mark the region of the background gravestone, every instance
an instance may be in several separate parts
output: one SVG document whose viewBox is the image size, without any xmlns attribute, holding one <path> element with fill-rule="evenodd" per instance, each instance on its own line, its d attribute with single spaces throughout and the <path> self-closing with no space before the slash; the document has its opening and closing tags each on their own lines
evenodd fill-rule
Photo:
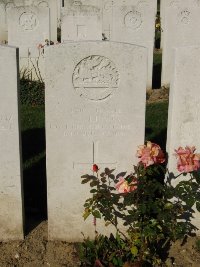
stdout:
<svg viewBox="0 0 200 267">
<path fill-rule="evenodd" d="M 0 164 L 0 241 L 23 239 L 23 217 L 22 183 L 21 163 L 20 142 L 19 129 L 18 106 L 18 90 L 19 86 L 18 67 L 18 49 L 6 46 L 0 46 L 0 102 L 1 100 L 0 109 L 0 145 L 1 149 Z"/>
<path fill-rule="evenodd" d="M 173 70 L 174 72 L 170 88 L 169 110 L 168 121 L 167 144 L 167 150 L 169 158 L 168 163 L 169 171 L 178 174 L 178 171 L 176 169 L 176 162 L 174 154 L 174 149 L 176 149 L 180 146 L 184 147 L 188 145 L 189 146 L 196 146 L 198 154 L 200 151 L 199 130 L 200 132 L 200 96 L 199 92 L 200 84 L 200 46 L 195 47 L 185 47 L 179 48 L 175 50 L 175 65 Z M 194 213 L 194 224 L 200 229 L 200 217 L 196 217 Z M 181 178 L 177 178 L 173 183 L 177 183 Z"/>
<path fill-rule="evenodd" d="M 50 20 L 49 24 L 50 26 L 51 40 L 55 42 L 57 41 L 57 34 L 58 14 L 59 10 L 58 9 L 57 1 L 55 0 L 0 0 L 0 23 L 1 21 L 0 28 L 0 42 L 6 40 L 8 40 L 8 34 L 7 15 L 9 12 L 10 8 L 17 7 L 33 6 L 38 7 L 40 8 L 45 7 L 50 9 Z"/>
<path fill-rule="evenodd" d="M 138 0 L 127 0 L 125 1 L 117 0 L 113 1 L 113 5 L 109 7 L 111 15 L 108 13 L 110 21 L 110 40 L 114 41 L 118 41 L 122 42 L 135 44 L 147 47 L 148 49 L 148 67 L 147 88 L 150 89 L 152 88 L 153 56 L 154 43 L 155 31 L 155 19 L 156 15 L 157 1 L 155 0 L 142 1 Z"/>
<path fill-rule="evenodd" d="M 115 41 L 134 44 L 144 46 L 148 48 L 148 68 L 147 87 L 148 89 L 152 88 L 153 57 L 154 42 L 155 32 L 155 21 L 157 10 L 157 0 L 150 0 L 146 1 L 138 0 L 114 0 L 116 1 L 108 0 L 86 0 L 76 1 L 70 0 L 72 1 L 65 1 L 65 6 L 72 5 L 73 2 L 80 2 L 84 5 L 92 5 L 97 7 L 101 9 L 102 15 L 102 25 L 101 23 L 103 38 L 106 40 Z M 92 25 L 92 22 L 89 23 Z"/>
<path fill-rule="evenodd" d="M 39 49 L 37 48 L 40 43 L 44 43 L 46 39 L 50 40 L 50 30 L 49 25 L 50 21 L 49 14 L 49 8 L 41 8 L 28 6 L 11 8 L 10 9 L 7 17 L 8 21 L 8 44 L 14 46 L 19 47 L 20 63 L 20 71 L 27 73 L 32 76 L 28 78 L 37 79 L 42 79 L 44 70 L 44 58 Z"/>
<path fill-rule="evenodd" d="M 61 23 L 62 42 L 72 40 L 70 41 L 85 40 L 102 40 L 102 16 L 101 9 L 88 3 L 85 5 L 80 1 L 76 1 L 72 3 L 68 2 L 66 3 L 64 8 L 63 9 Z"/>
<path fill-rule="evenodd" d="M 48 48 L 46 52 L 46 138 L 47 164 L 48 206 L 49 239 L 61 239 L 69 241 L 81 241 L 81 232 L 94 237 L 93 228 L 90 221 L 84 223 L 82 217 L 84 201 L 88 195 L 89 189 L 81 184 L 81 175 L 92 172 L 92 163 L 97 163 L 103 172 L 105 167 L 116 168 L 118 172 L 131 170 L 134 163 L 137 146 L 144 143 L 146 78 L 147 58 L 146 48 L 128 44 L 109 42 L 73 42 Z"/>
<path fill-rule="evenodd" d="M 200 45 L 200 31 L 196 30 L 197 25 L 200 25 L 200 1 L 196 0 L 184 0 L 178 1 L 171 1 L 169 6 L 164 8 L 164 25 L 162 25 L 163 32 L 162 37 L 163 38 L 162 43 L 163 48 L 162 65 L 162 82 L 161 80 L 163 86 L 169 86 L 171 78 L 173 67 L 173 48 L 184 46 L 195 45 Z"/>
</svg>

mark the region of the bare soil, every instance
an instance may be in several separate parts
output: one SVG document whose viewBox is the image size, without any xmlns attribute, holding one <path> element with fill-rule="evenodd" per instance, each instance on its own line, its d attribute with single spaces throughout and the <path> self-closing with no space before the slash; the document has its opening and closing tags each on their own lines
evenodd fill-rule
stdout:
<svg viewBox="0 0 200 267">
<path fill-rule="evenodd" d="M 6 243 L 0 243 L 0 267 L 40 267 L 44 266 L 59 267 L 76 267 L 80 266 L 80 263 L 78 255 L 78 245 L 59 241 L 54 242 L 48 241 L 47 232 L 47 221 L 43 221 L 33 230 L 27 235 L 23 241 L 14 241 Z M 200 243 L 200 238 L 194 237 L 190 237 L 182 246 L 181 242 L 177 242 L 171 246 L 168 257 L 166 263 L 168 267 L 176 266 L 177 267 L 200 267 L 200 251 L 197 251 L 196 244 L 197 239 Z"/>
<path fill-rule="evenodd" d="M 168 101 L 169 97 L 169 88 L 162 87 L 161 89 L 154 89 L 148 90 L 146 96 L 147 102 L 148 104 L 151 103 L 159 102 Z"/>
</svg>

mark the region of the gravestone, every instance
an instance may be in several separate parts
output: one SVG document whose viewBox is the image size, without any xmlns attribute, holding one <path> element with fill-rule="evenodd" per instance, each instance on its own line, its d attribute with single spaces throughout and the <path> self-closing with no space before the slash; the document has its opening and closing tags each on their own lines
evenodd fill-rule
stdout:
<svg viewBox="0 0 200 267">
<path fill-rule="evenodd" d="M 107 26 L 110 28 L 110 40 L 135 44 L 147 47 L 148 49 L 148 67 L 147 88 L 150 89 L 152 88 L 153 56 L 154 43 L 155 31 L 155 22 L 157 2 L 156 0 L 140 1 L 142 0 L 128 0 L 124 1 L 118 0 L 112 2 L 112 5 L 107 5 L 111 2 L 107 2 L 104 6 L 104 11 L 107 6 L 107 20 L 111 20 L 110 21 Z"/>
<path fill-rule="evenodd" d="M 76 1 L 72 2 L 68 2 L 66 3 L 64 8 L 63 8 L 61 24 L 61 32 L 62 42 L 68 41 L 89 40 L 102 40 L 102 16 L 101 9 L 88 3 L 85 5 L 80 1 Z"/>
<path fill-rule="evenodd" d="M 145 111 L 146 73 L 147 67 L 147 53 L 146 48 L 129 44 L 111 42 L 93 41 L 91 42 L 72 42 L 48 48 L 46 52 L 46 134 L 47 168 L 49 239 L 60 239 L 70 241 L 81 241 L 81 232 L 94 238 L 91 220 L 84 222 L 82 217 L 84 200 L 88 197 L 89 189 L 86 185 L 81 185 L 81 174 L 92 174 L 91 168 L 95 162 L 103 172 L 105 167 L 116 168 L 118 172 L 131 170 L 134 163 L 137 146 L 144 143 Z M 98 231 L 100 226 L 98 221 L 97 227 Z M 104 228 L 104 232 L 109 231 Z"/>
<path fill-rule="evenodd" d="M 178 1 L 168 1 L 169 5 L 165 4 L 164 11 L 163 10 L 164 16 L 164 23 L 162 26 L 163 31 L 162 36 L 163 40 L 162 41 L 163 50 L 162 63 L 162 77 L 161 81 L 162 85 L 167 87 L 170 83 L 172 70 L 173 66 L 173 48 L 184 46 L 195 45 L 200 45 L 200 31 L 195 30 L 200 23 L 200 15 L 199 17 L 200 9 L 200 1 L 196 0 L 184 0 Z"/>
<path fill-rule="evenodd" d="M 41 8 L 43 7 L 46 8 L 48 7 L 50 10 L 50 23 L 49 21 L 51 36 L 51 40 L 55 42 L 57 41 L 57 29 L 58 17 L 57 19 L 58 13 L 58 9 L 57 11 L 58 6 L 56 0 L 0 0 L 0 23 L 1 21 L 0 28 L 0 41 L 8 40 L 8 35 L 7 14 L 9 14 L 9 12 L 10 8 L 17 7 L 33 6 Z"/>
<path fill-rule="evenodd" d="M 7 38 L 7 34 L 6 19 L 6 15 L 5 6 L 4 2 L 0 1 L 0 44 L 5 43 L 6 43 Z"/>
<path fill-rule="evenodd" d="M 175 65 L 173 69 L 173 73 L 170 89 L 169 110 L 168 121 L 167 144 L 167 150 L 169 158 L 168 161 L 168 167 L 170 172 L 174 172 L 177 176 L 176 163 L 177 161 L 174 155 L 174 149 L 176 149 L 180 146 L 184 147 L 187 146 L 195 146 L 197 150 L 196 152 L 200 154 L 200 142 L 199 138 L 200 124 L 200 96 L 199 92 L 200 84 L 200 46 L 188 47 L 180 47 L 175 50 Z M 200 229 L 200 217 L 195 216 L 193 223 Z M 174 183 L 178 182 L 182 177 L 175 179 Z"/>
<path fill-rule="evenodd" d="M 103 37 L 103 39 L 113 41 L 129 43 L 144 46 L 148 48 L 148 66 L 147 89 L 152 88 L 153 57 L 154 42 L 155 32 L 155 21 L 157 10 L 157 0 L 149 0 L 147 1 L 139 0 L 87 0 L 75 1 L 71 0 L 72 1 L 65 1 L 65 7 L 71 5 L 75 2 L 81 2 L 83 6 L 90 5 L 95 6 L 101 10 L 102 14 L 102 22 L 101 26 Z M 92 27 L 92 19 L 91 17 L 90 27 Z M 72 32 L 76 33 L 77 29 Z M 94 17 L 93 20 L 95 22 Z"/>
<path fill-rule="evenodd" d="M 44 43 L 46 39 L 50 40 L 50 34 L 49 21 L 50 23 L 49 14 L 49 8 L 44 7 L 40 8 L 31 6 L 20 7 L 10 8 L 7 18 L 8 20 L 8 44 L 14 46 L 19 47 L 20 63 L 20 71 L 23 72 L 25 71 L 29 77 L 34 79 L 41 80 L 44 75 L 44 58 L 37 47 L 40 43 Z"/>
<path fill-rule="evenodd" d="M 19 47 L 21 52 L 21 48 L 33 47 L 34 45 L 36 48 L 39 43 L 44 43 L 45 39 L 50 39 L 49 16 L 49 8 L 42 8 L 26 6 L 24 7 L 17 7 L 9 9 L 8 18 L 8 44 Z"/>
<path fill-rule="evenodd" d="M 0 45 L 0 93 L 1 97 L 0 112 L 0 145 L 1 149 L 0 166 L 0 241 L 5 241 L 23 239 L 23 208 L 22 185 L 22 174 L 21 163 L 20 142 L 19 128 L 18 105 L 18 91 L 19 87 L 18 66 L 18 49 L 11 47 Z"/>
</svg>

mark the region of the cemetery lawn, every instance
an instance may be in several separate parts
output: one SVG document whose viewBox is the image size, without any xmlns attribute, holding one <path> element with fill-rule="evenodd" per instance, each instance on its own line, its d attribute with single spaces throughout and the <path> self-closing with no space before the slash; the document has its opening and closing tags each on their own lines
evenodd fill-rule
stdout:
<svg viewBox="0 0 200 267">
<path fill-rule="evenodd" d="M 18 267 L 39 267 L 43 266 L 62 267 L 60 266 L 75 267 L 80 266 L 78 255 L 78 245 L 59 241 L 56 242 L 48 241 L 47 230 L 47 198 L 46 185 L 45 130 L 45 122 L 44 105 L 21 105 L 21 112 L 22 146 L 24 185 L 25 212 L 26 236 L 24 241 L 16 241 L 5 243 L 0 243 L 0 266 L 5 267 L 15 266 Z M 167 113 L 168 107 L 168 101 L 157 102 L 163 99 L 163 91 L 156 99 L 147 104 L 146 113 L 146 140 L 150 140 L 159 143 L 164 149 L 166 140 Z M 200 267 L 200 240 L 195 237 L 187 240 L 183 246 L 178 242 L 170 248 L 167 258 L 168 266 L 185 267 Z M 199 243 L 197 244 L 197 239 Z"/>
</svg>

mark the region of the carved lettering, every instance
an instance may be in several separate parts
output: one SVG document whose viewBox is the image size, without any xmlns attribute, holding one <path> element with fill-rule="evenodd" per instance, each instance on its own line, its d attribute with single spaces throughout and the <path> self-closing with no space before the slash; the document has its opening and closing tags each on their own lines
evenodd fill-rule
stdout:
<svg viewBox="0 0 200 267">
<path fill-rule="evenodd" d="M 184 24 L 185 25 L 189 24 L 190 23 L 190 19 L 191 15 L 190 10 L 189 12 L 186 8 L 185 10 L 181 11 L 179 15 L 179 19 L 180 23 Z"/>
</svg>

